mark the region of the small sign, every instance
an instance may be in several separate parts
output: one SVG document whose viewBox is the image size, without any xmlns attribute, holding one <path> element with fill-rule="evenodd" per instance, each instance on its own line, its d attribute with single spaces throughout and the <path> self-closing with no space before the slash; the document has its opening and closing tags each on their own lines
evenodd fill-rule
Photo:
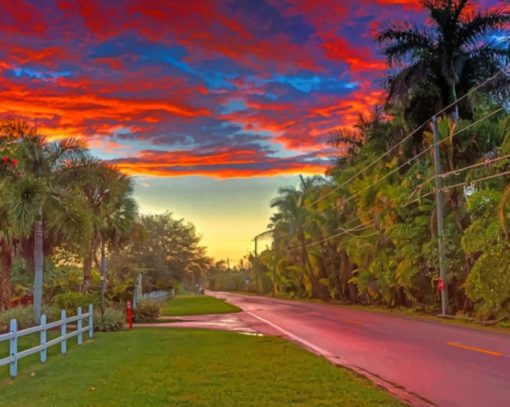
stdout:
<svg viewBox="0 0 510 407">
<path fill-rule="evenodd" d="M 442 278 L 439 278 L 437 286 L 438 291 L 443 291 L 444 289 L 444 282 Z"/>
</svg>

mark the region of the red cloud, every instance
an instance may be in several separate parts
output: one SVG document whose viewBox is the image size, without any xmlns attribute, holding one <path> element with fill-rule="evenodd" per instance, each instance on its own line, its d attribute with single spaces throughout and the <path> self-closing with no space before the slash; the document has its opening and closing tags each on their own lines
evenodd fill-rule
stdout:
<svg viewBox="0 0 510 407">
<path fill-rule="evenodd" d="M 0 15 L 0 20 L 3 31 L 15 32 L 19 32 L 21 28 L 25 33 L 38 35 L 44 33 L 48 27 L 40 12 L 35 6 L 24 0 L 9 0 L 2 2 L 2 9 Z"/>
<path fill-rule="evenodd" d="M 219 178 L 248 177 L 306 173 L 315 174 L 323 174 L 327 167 L 326 162 L 322 164 L 316 160 L 308 161 L 299 157 L 293 158 L 284 158 L 268 157 L 265 152 L 252 148 L 225 147 L 218 150 L 204 152 L 197 150 L 186 150 L 166 152 L 153 150 L 142 151 L 138 157 L 120 159 L 112 161 L 117 167 L 128 174 L 136 175 L 171 176 L 196 175 L 212 176 Z"/>
<path fill-rule="evenodd" d="M 346 62 L 353 69 L 355 73 L 372 70 L 377 71 L 384 71 L 387 66 L 386 62 L 382 60 L 377 60 L 372 56 L 373 51 L 367 48 L 352 46 L 344 39 L 337 36 L 327 35 L 325 37 L 322 45 L 326 53 L 327 58 Z"/>
</svg>

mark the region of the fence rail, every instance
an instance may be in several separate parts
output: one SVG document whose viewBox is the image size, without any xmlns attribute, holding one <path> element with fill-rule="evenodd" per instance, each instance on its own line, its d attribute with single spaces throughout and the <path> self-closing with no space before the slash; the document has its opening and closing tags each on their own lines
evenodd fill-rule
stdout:
<svg viewBox="0 0 510 407">
<path fill-rule="evenodd" d="M 154 291 L 146 293 L 144 293 L 141 297 L 141 299 L 163 300 L 173 297 L 172 296 L 172 291 L 165 291 L 161 290 L 159 291 Z"/>
<path fill-rule="evenodd" d="M 41 315 L 40 325 L 20 330 L 17 329 L 17 322 L 14 318 L 10 322 L 10 331 L 4 334 L 0 334 L 0 343 L 9 341 L 9 356 L 0 359 L 0 366 L 9 365 L 9 372 L 12 379 L 18 375 L 18 360 L 36 353 L 40 353 L 40 359 L 41 363 L 45 363 L 47 356 L 47 349 L 60 343 L 61 347 L 61 354 L 67 353 L 67 340 L 76 336 L 78 345 L 82 345 L 83 341 L 83 334 L 88 332 L 89 339 L 93 337 L 93 306 L 89 305 L 87 313 L 82 313 L 82 308 L 78 306 L 77 315 L 72 317 L 67 317 L 65 309 L 61 311 L 61 319 L 47 324 L 46 314 Z M 38 345 L 28 349 L 18 352 L 18 338 L 20 338 L 35 333 L 40 333 L 40 340 Z M 47 341 L 47 331 L 60 327 L 60 336 L 51 340 Z M 76 322 L 77 327 L 75 331 L 67 332 L 68 324 Z M 84 327 L 82 322 L 88 319 L 88 325 Z"/>
</svg>

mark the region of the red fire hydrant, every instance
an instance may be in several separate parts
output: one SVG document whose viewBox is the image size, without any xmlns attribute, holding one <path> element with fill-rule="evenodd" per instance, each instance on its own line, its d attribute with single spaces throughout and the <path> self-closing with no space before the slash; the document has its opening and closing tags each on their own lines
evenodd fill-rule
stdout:
<svg viewBox="0 0 510 407">
<path fill-rule="evenodd" d="M 132 329 L 133 321 L 132 314 L 132 310 L 131 301 L 128 300 L 127 303 L 127 318 L 130 330 Z"/>
</svg>

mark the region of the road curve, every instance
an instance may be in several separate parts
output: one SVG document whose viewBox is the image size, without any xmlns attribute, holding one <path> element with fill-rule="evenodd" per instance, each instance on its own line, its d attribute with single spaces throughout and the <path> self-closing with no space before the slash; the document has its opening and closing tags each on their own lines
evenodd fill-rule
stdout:
<svg viewBox="0 0 510 407">
<path fill-rule="evenodd" d="M 418 405 L 497 407 L 510 406 L 510 335 L 490 332 L 438 323 L 433 321 L 419 320 L 325 304 L 292 301 L 220 292 L 209 292 L 209 294 L 222 298 L 242 309 L 268 330 L 278 333 L 326 357 L 334 363 L 349 367 L 369 377 L 411 404 Z"/>
</svg>

